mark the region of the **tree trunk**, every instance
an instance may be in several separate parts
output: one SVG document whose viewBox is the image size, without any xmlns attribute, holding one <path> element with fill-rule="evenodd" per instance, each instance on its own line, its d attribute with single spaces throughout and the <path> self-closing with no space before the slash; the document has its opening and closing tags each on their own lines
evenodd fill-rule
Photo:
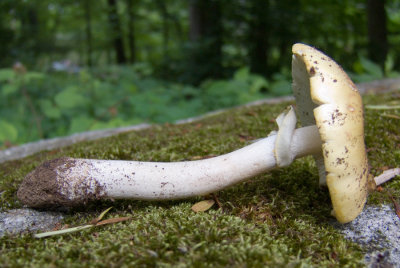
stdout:
<svg viewBox="0 0 400 268">
<path fill-rule="evenodd" d="M 119 18 L 117 10 L 117 0 L 108 0 L 108 15 L 109 19 L 110 27 L 112 31 L 112 36 L 118 64 L 122 64 L 126 63 L 126 59 L 123 42 L 123 36 Z"/>
<path fill-rule="evenodd" d="M 250 26 L 249 33 L 249 56 L 250 68 L 252 72 L 263 75 L 265 76 L 268 72 L 268 59 L 269 37 L 270 28 L 269 25 L 269 0 L 253 0 L 251 4 L 250 10 L 252 15 L 249 26 Z"/>
<path fill-rule="evenodd" d="M 190 62 L 188 71 L 191 72 L 192 79 L 192 83 L 197 84 L 207 78 L 218 78 L 222 76 L 222 35 L 221 12 L 221 1 L 215 0 L 191 0 L 189 6 L 189 21 L 190 23 L 189 36 L 192 43 L 192 51 L 188 54 Z"/>
<path fill-rule="evenodd" d="M 166 4 L 165 4 L 164 0 L 158 0 L 157 3 L 158 6 L 160 10 L 162 18 L 162 25 L 163 45 L 163 55 L 164 61 L 167 61 L 168 59 L 168 49 L 169 37 L 169 33 L 168 22 L 169 16 Z"/>
<path fill-rule="evenodd" d="M 39 28 L 40 28 L 38 16 L 38 7 L 33 4 L 27 3 L 26 7 L 22 8 L 19 15 L 21 22 L 21 34 L 18 41 L 20 47 L 21 46 L 20 50 L 27 54 L 34 60 L 41 52 L 43 45 L 40 45 L 40 39 L 39 41 L 40 35 Z"/>
<path fill-rule="evenodd" d="M 190 27 L 189 36 L 190 40 L 194 42 L 199 40 L 200 38 L 201 40 L 201 22 L 202 22 L 201 18 L 202 14 L 200 6 L 197 0 L 190 0 L 189 9 L 189 23 Z"/>
<path fill-rule="evenodd" d="M 127 0 L 128 18 L 128 38 L 129 50 L 130 56 L 129 61 L 132 65 L 135 62 L 136 58 L 136 51 L 135 36 L 134 32 L 135 20 L 134 9 L 133 11 L 134 5 L 134 0 Z"/>
<path fill-rule="evenodd" d="M 169 14 L 169 18 L 172 22 L 174 26 L 177 36 L 178 39 L 180 43 L 183 43 L 184 39 L 185 39 L 181 23 L 180 19 L 176 16 Z"/>
<path fill-rule="evenodd" d="M 87 65 L 90 67 L 92 67 L 92 37 L 91 18 L 91 13 L 90 4 L 91 6 L 90 0 L 85 0 L 84 5 L 84 9 L 86 25 L 86 31 L 85 29 L 86 34 L 87 50 Z"/>
<path fill-rule="evenodd" d="M 381 65 L 383 67 L 385 62 L 388 50 L 387 30 L 386 23 L 387 18 L 385 8 L 385 0 L 368 0 L 367 8 L 368 16 L 368 50 L 370 59 Z"/>
</svg>

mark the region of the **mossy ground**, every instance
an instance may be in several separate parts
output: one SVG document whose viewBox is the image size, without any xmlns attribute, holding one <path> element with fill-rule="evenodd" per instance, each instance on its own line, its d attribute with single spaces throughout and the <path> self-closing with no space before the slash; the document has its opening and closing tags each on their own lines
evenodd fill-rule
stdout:
<svg viewBox="0 0 400 268">
<path fill-rule="evenodd" d="M 180 201 L 160 202 L 128 201 L 104 201 L 69 212 L 62 224 L 74 226 L 88 222 L 109 206 L 113 206 L 107 217 L 118 217 L 131 216 L 132 220 L 55 237 L 36 239 L 29 234 L 0 238 L 0 263 L 2 267 L 171 267 L 306 267 L 310 266 L 327 267 L 359 267 L 363 260 L 363 249 L 344 238 L 328 223 L 334 220 L 330 215 L 330 203 L 328 192 L 318 187 L 318 175 L 313 160 L 308 157 L 296 161 L 289 167 L 270 172 L 216 194 L 222 205 L 222 209 L 215 208 L 198 214 L 191 211 L 191 205 L 204 198 L 200 197 Z M 91 142 L 86 142 L 65 148 L 39 153 L 21 160 L 7 162 L 0 165 L 0 194 L 2 210 L 22 207 L 16 198 L 16 191 L 24 176 L 43 161 L 63 156 L 105 159 L 118 159 L 152 161 L 169 161 L 192 160 L 223 154 L 248 144 L 250 140 L 266 136 L 272 130 L 276 129 L 274 119 L 289 103 L 276 104 L 234 109 L 193 123 L 181 125 L 162 125 Z M 366 110 L 366 141 L 372 175 L 380 174 L 384 169 L 400 166 L 400 127 L 399 110 Z M 377 96 L 371 95 L 364 96 L 365 104 L 387 104 L 400 101 L 400 93 L 396 92 Z M 394 180 L 384 185 L 395 197 L 400 198 L 400 180 Z M 372 194 L 369 203 L 392 202 L 383 191 Z M 387 117 L 388 113 L 397 116 Z"/>
</svg>

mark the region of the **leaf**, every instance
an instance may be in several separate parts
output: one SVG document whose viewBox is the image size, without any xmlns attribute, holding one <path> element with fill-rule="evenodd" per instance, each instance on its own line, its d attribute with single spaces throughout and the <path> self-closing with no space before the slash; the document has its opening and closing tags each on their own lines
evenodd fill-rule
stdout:
<svg viewBox="0 0 400 268">
<path fill-rule="evenodd" d="M 28 83 L 30 81 L 33 79 L 42 79 L 46 76 L 42 73 L 38 72 L 34 72 L 30 71 L 31 72 L 27 72 L 24 77 Z"/>
<path fill-rule="evenodd" d="M 212 196 L 214 201 L 216 202 L 218 207 L 220 208 L 218 209 L 222 209 L 222 205 L 218 198 L 218 196 L 214 193 L 212 193 L 211 196 Z"/>
<path fill-rule="evenodd" d="M 97 226 L 116 223 L 124 221 L 131 219 L 131 217 L 125 217 L 113 218 L 101 221 L 101 220 L 105 215 L 109 211 L 113 208 L 111 207 L 110 207 L 105 210 L 97 217 L 94 219 L 88 224 L 80 226 L 74 227 L 69 228 L 55 231 L 45 232 L 37 234 L 34 235 L 35 238 L 42 238 L 52 236 L 69 233 L 76 232 L 85 229 Z"/>
<path fill-rule="evenodd" d="M 267 80 L 263 77 L 259 76 L 252 76 L 252 81 L 250 89 L 250 92 L 254 93 L 259 92 L 263 88 L 268 88 L 269 85 Z"/>
<path fill-rule="evenodd" d="M 280 96 L 287 95 L 291 93 L 291 82 L 286 80 L 279 80 L 274 82 L 273 82 L 270 87 L 270 91 L 274 94 L 278 96 Z"/>
<path fill-rule="evenodd" d="M 393 71 L 395 64 L 395 55 L 392 53 L 388 53 L 388 54 L 385 61 L 384 66 L 385 74 L 387 74 Z"/>
<path fill-rule="evenodd" d="M 209 200 L 205 200 L 198 202 L 191 207 L 191 209 L 195 212 L 202 212 L 206 211 L 212 207 L 215 203 L 215 200 L 211 200 L 213 199 Z"/>
<path fill-rule="evenodd" d="M 44 100 L 39 101 L 42 112 L 46 115 L 47 118 L 55 119 L 59 119 L 61 116 L 61 111 L 57 106 L 53 105 L 51 101 L 46 99 Z"/>
<path fill-rule="evenodd" d="M 93 225 L 82 225 L 84 226 L 80 226 L 69 228 L 56 231 L 45 232 L 37 234 L 34 235 L 35 238 L 41 238 L 58 235 L 62 234 L 75 232 L 95 226 Z"/>
<path fill-rule="evenodd" d="M 250 71 L 249 67 L 243 67 L 239 69 L 234 73 L 234 80 L 238 80 L 245 81 L 249 78 L 250 72 Z"/>
<path fill-rule="evenodd" d="M 375 78 L 382 78 L 383 76 L 383 72 L 380 66 L 372 61 L 364 57 L 360 57 L 360 62 L 363 68 L 367 73 L 371 75 Z"/>
<path fill-rule="evenodd" d="M 113 208 L 111 207 L 108 208 L 101 213 L 97 218 L 94 219 L 89 223 L 93 224 L 97 224 L 105 215 L 107 213 Z"/>
<path fill-rule="evenodd" d="M 0 81 L 6 81 L 11 80 L 15 78 L 15 73 L 13 69 L 9 68 L 5 69 L 0 69 Z"/>
<path fill-rule="evenodd" d="M 397 202 L 395 198 L 388 192 L 387 193 L 392 201 L 394 205 L 396 215 L 397 215 L 400 220 L 400 206 Z"/>
<path fill-rule="evenodd" d="M 101 221 L 99 221 L 99 222 L 94 225 L 96 226 L 101 226 L 101 225 L 117 223 L 129 220 L 133 217 L 120 217 L 118 218 L 113 218 Z"/>
<path fill-rule="evenodd" d="M 7 84 L 2 86 L 2 93 L 5 97 L 6 96 L 13 93 L 17 92 L 19 88 L 17 85 L 13 84 Z"/>
<path fill-rule="evenodd" d="M 56 95 L 54 100 L 59 107 L 63 109 L 68 109 L 76 107 L 85 105 L 86 104 L 86 100 L 84 96 L 83 96 L 77 92 L 77 88 L 74 86 L 70 86 L 65 89 Z"/>
<path fill-rule="evenodd" d="M 72 119 L 70 127 L 68 132 L 71 134 L 85 131 L 90 129 L 94 122 L 95 122 L 94 119 L 90 118 L 86 116 L 80 116 Z"/>
<path fill-rule="evenodd" d="M 4 120 L 0 120 L 0 142 L 9 141 L 13 142 L 17 140 L 18 134 L 18 130 L 10 123 Z"/>
<path fill-rule="evenodd" d="M 394 198 L 392 200 L 394 204 L 395 208 L 396 214 L 400 220 L 400 206 L 399 205 Z"/>
</svg>

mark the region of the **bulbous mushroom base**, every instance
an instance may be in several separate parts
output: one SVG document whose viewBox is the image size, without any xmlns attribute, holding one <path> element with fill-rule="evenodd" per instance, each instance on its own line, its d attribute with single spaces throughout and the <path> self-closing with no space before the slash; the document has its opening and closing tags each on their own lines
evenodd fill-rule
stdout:
<svg viewBox="0 0 400 268">
<path fill-rule="evenodd" d="M 72 189 L 67 177 L 59 176 L 58 172 L 61 171 L 67 175 L 69 169 L 73 169 L 76 165 L 76 160 L 72 158 L 63 157 L 54 160 L 46 161 L 27 175 L 21 184 L 17 192 L 18 199 L 24 204 L 32 208 L 53 209 L 78 206 L 101 198 L 105 198 L 102 190 L 102 186 L 98 184 L 94 179 L 89 182 L 75 183 Z M 71 192 L 78 193 L 80 194 L 71 195 Z M 95 185 L 93 188 L 93 181 Z M 72 195 L 74 198 L 70 199 Z"/>
</svg>

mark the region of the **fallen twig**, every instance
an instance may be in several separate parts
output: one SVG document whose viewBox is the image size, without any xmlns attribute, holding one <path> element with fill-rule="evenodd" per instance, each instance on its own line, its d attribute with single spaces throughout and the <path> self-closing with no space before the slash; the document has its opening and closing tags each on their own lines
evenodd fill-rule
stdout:
<svg viewBox="0 0 400 268">
<path fill-rule="evenodd" d="M 390 180 L 396 176 L 399 176 L 400 174 L 400 168 L 394 168 L 385 171 L 380 175 L 375 177 L 374 180 L 377 186 L 382 184 Z"/>
</svg>

